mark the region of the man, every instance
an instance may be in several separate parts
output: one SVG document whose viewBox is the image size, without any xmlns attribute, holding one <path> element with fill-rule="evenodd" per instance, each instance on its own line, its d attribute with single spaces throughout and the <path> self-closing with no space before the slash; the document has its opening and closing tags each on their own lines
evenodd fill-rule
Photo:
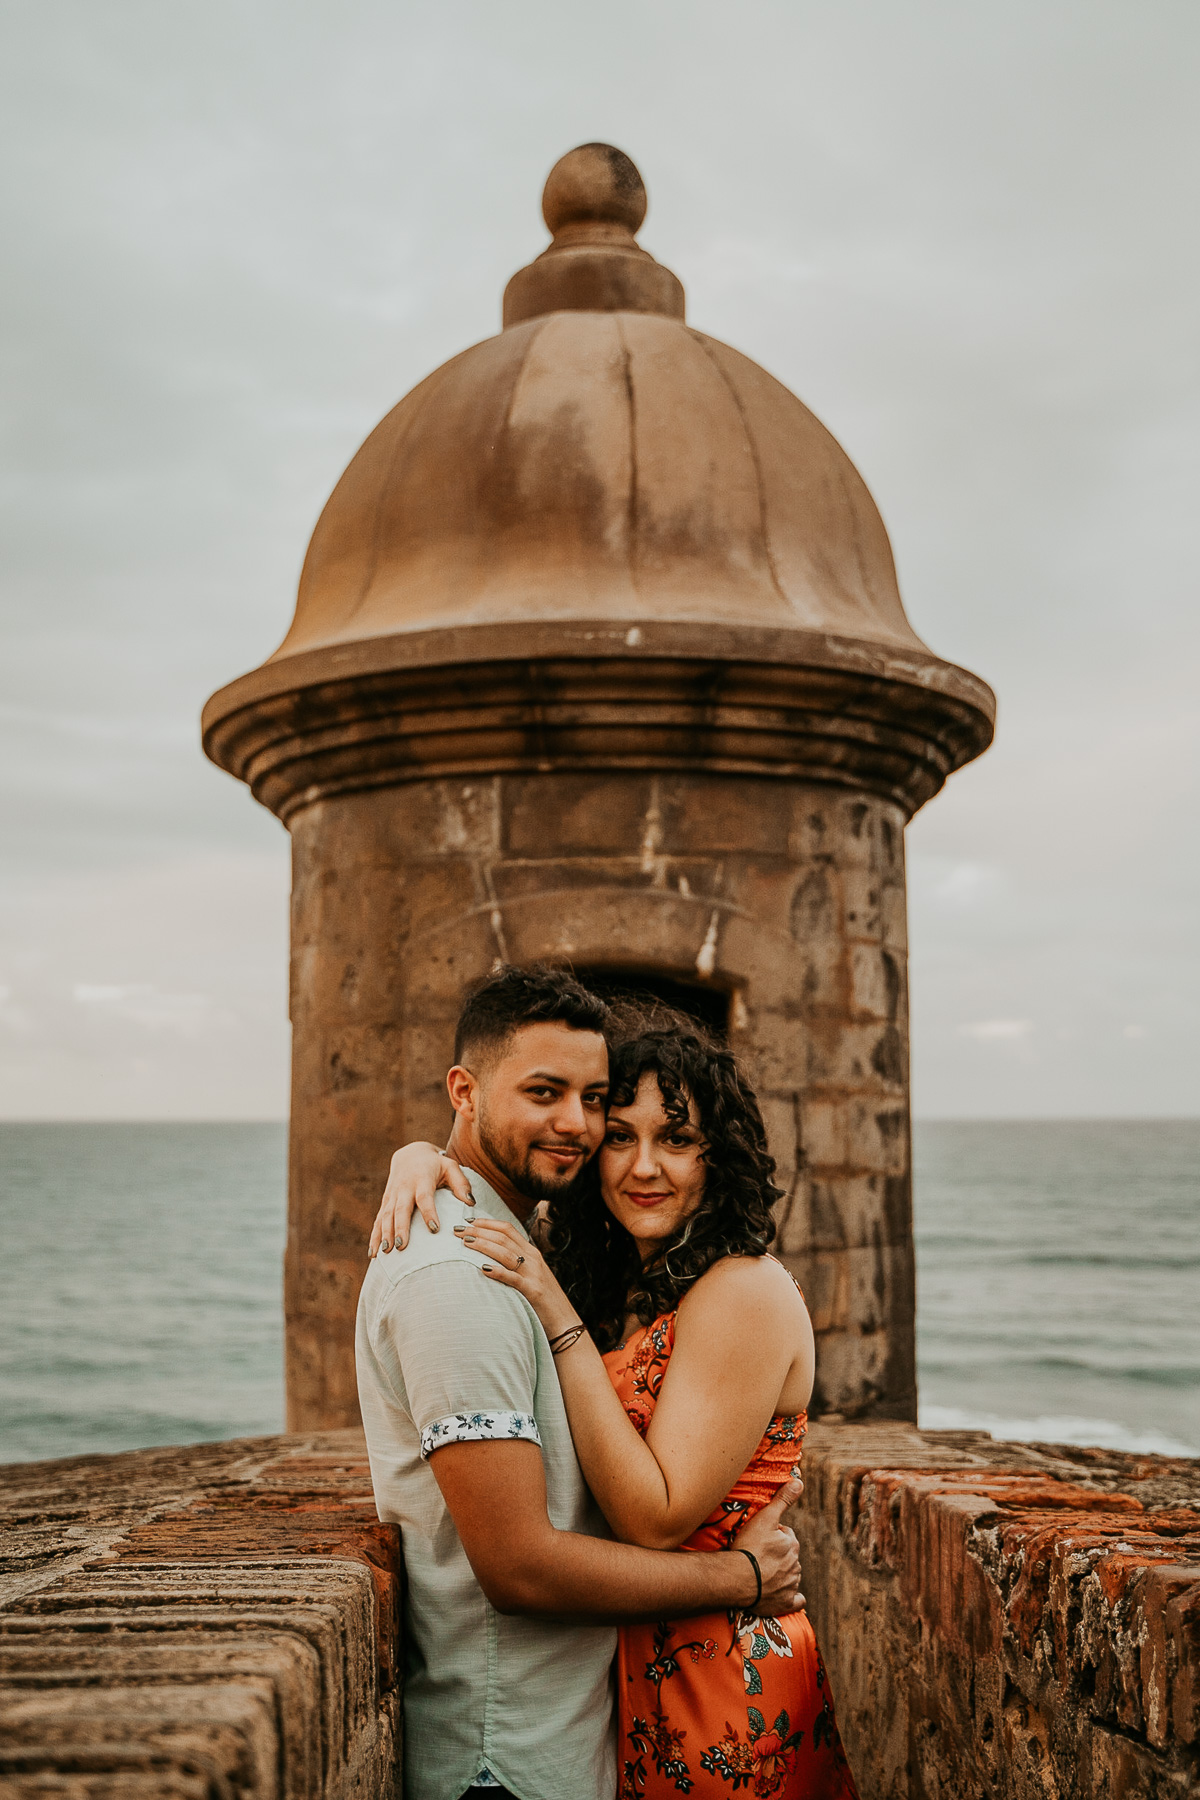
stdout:
<svg viewBox="0 0 1200 1800">
<path fill-rule="evenodd" d="M 437 1229 L 414 1217 L 409 1247 L 373 1259 L 360 1298 L 357 1338 L 359 1388 L 379 1517 L 401 1524 L 406 1566 L 405 1795 L 413 1800 L 499 1800 L 497 1788 L 525 1800 L 612 1800 L 616 1785 L 610 1683 L 615 1621 L 685 1616 L 754 1605 L 758 1559 L 764 1613 L 791 1611 L 800 1577 L 795 1540 L 779 1523 L 800 1487 L 788 1487 L 745 1528 L 732 1552 L 679 1555 L 612 1543 L 587 1491 L 574 1453 L 551 1346 L 523 1297 L 479 1274 L 484 1259 L 455 1237 L 463 1203 L 445 1189 L 436 1195 Z M 538 1200 L 569 1185 L 603 1140 L 607 1079 L 604 1004 L 566 973 L 504 969 L 474 992 L 460 1018 L 448 1090 L 456 1116 L 449 1148 L 467 1172 L 476 1212 L 524 1226 Z"/>
</svg>

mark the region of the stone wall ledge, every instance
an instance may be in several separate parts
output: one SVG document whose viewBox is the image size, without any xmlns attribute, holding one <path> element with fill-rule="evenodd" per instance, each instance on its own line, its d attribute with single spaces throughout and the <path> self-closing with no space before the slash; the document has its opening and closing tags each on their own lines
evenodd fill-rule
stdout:
<svg viewBox="0 0 1200 1800">
<path fill-rule="evenodd" d="M 400 1574 L 398 1533 L 376 1521 L 361 1433 L 346 1430 L 0 1468 L 0 1794 L 85 1800 L 177 1796 L 182 1800 L 375 1800 L 391 1794 L 399 1732 L 396 1619 Z M 1000 1444 L 981 1434 L 920 1432 L 904 1423 L 821 1423 L 809 1432 L 801 1529 L 807 1595 L 832 1675 L 839 1717 L 864 1800 L 1087 1800 L 1200 1796 L 1200 1463 L 1051 1446 Z"/>
<path fill-rule="evenodd" d="M 81 1800 L 177 1796 L 182 1800 L 366 1800 L 392 1793 L 399 1729 L 397 1607 L 400 1579 L 399 1533 L 377 1521 L 361 1432 L 343 1431 L 69 1459 L 0 1468 L 0 1795 L 55 1795 Z"/>
<path fill-rule="evenodd" d="M 1124 1800 L 1124 1796 L 1200 1797 L 1200 1462 L 1059 1446 L 1002 1443 L 977 1433 L 922 1432 L 907 1424 L 823 1422 L 813 1425 L 805 1448 L 805 1496 L 799 1515 L 806 1595 L 831 1676 L 843 1736 L 865 1800 Z"/>
</svg>

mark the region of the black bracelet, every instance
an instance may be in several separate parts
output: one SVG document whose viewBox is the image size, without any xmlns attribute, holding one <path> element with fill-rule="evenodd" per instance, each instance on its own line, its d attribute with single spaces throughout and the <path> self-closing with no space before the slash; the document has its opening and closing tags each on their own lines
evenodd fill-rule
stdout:
<svg viewBox="0 0 1200 1800">
<path fill-rule="evenodd" d="M 584 1324 L 578 1323 L 553 1338 L 548 1340 L 552 1355 L 556 1356 L 572 1346 L 581 1337 L 585 1334 L 587 1329 Z"/>
<path fill-rule="evenodd" d="M 756 1578 L 756 1595 L 751 1605 L 753 1609 L 757 1609 L 761 1601 L 762 1595 L 762 1579 L 760 1566 L 755 1556 L 750 1551 L 736 1545 L 732 1547 L 746 1557 L 750 1562 Z M 750 1608 L 744 1608 L 743 1611 L 750 1611 Z"/>
</svg>

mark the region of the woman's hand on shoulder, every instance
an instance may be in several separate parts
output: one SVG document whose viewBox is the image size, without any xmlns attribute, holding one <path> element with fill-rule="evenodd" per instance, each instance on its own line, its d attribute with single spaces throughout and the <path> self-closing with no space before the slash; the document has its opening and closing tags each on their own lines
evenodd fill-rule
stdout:
<svg viewBox="0 0 1200 1800">
<path fill-rule="evenodd" d="M 537 1246 L 506 1222 L 479 1215 L 474 1221 L 454 1228 L 462 1242 L 485 1257 L 485 1278 L 513 1288 L 526 1298 L 550 1338 L 578 1323 L 578 1315 L 560 1286 Z"/>
<path fill-rule="evenodd" d="M 440 1230 L 435 1195 L 438 1188 L 447 1188 L 468 1207 L 474 1204 L 472 1192 L 465 1172 L 459 1163 L 428 1142 L 413 1142 L 396 1151 L 392 1156 L 387 1184 L 370 1236 L 369 1257 L 373 1258 L 381 1250 L 403 1250 L 407 1245 L 414 1211 L 419 1211 L 430 1232 Z"/>
</svg>

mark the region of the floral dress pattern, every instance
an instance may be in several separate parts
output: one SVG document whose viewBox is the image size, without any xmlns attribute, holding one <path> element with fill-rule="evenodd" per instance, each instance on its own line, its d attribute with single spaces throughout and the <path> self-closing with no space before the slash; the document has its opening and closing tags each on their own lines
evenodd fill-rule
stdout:
<svg viewBox="0 0 1200 1800">
<path fill-rule="evenodd" d="M 858 1792 L 842 1747 L 825 1670 L 806 1612 L 768 1620 L 735 1611 L 682 1621 L 621 1627 L 617 1654 L 619 1800 L 662 1800 L 680 1794 L 711 1800 L 738 1794 L 760 1800 L 855 1800 Z M 732 1490 L 682 1548 L 706 1551 L 726 1549 L 743 1523 L 773 1496 L 799 1459 L 807 1416 L 774 1416 L 749 1465 Z M 609 1375 L 630 1419 L 643 1437 L 648 1429 L 674 1345 L 674 1312 L 635 1332 L 624 1346 L 604 1356 Z"/>
</svg>

